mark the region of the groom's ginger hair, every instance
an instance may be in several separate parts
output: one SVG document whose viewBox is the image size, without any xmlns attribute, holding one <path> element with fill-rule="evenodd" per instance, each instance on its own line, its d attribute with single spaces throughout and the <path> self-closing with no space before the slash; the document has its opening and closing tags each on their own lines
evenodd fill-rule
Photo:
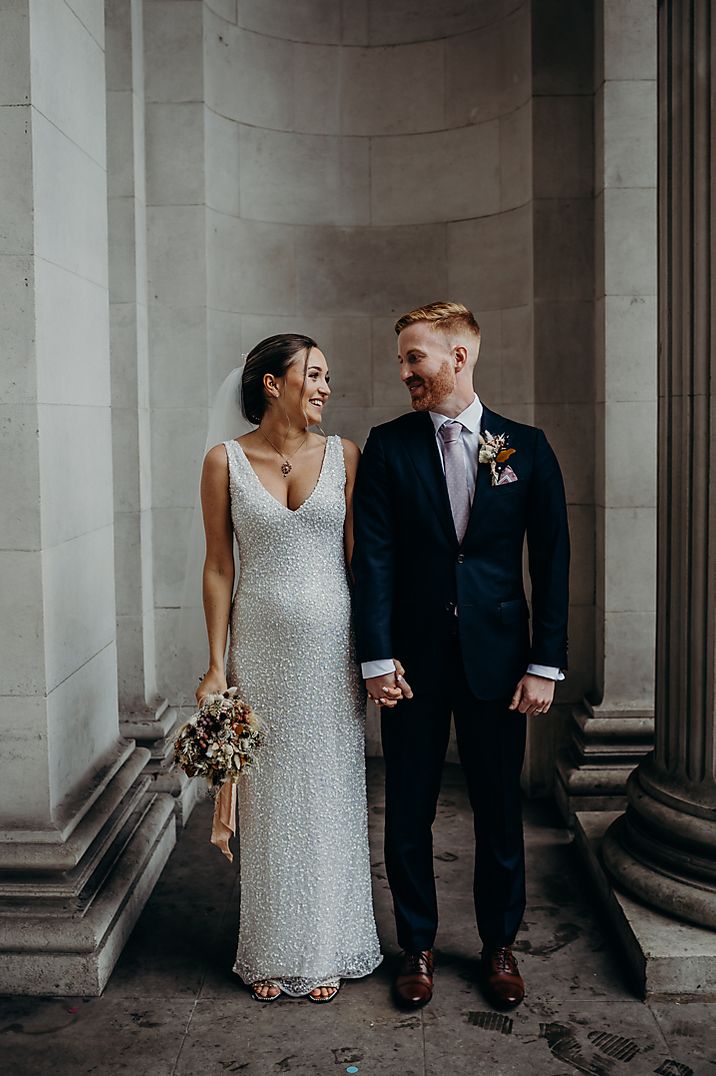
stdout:
<svg viewBox="0 0 716 1076">
<path fill-rule="evenodd" d="M 435 330 L 449 332 L 458 329 L 466 330 L 480 340 L 480 328 L 472 311 L 463 304 L 454 302 L 437 301 L 415 309 L 401 316 L 395 323 L 395 330 L 397 334 L 410 325 L 421 322 L 430 324 Z"/>
</svg>

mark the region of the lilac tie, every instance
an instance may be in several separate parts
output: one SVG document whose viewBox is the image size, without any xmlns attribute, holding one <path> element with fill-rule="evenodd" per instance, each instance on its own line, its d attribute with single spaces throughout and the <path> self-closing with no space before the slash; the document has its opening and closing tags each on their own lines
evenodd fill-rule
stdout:
<svg viewBox="0 0 716 1076">
<path fill-rule="evenodd" d="M 459 543 L 461 543 L 467 528 L 470 511 L 470 499 L 468 490 L 464 449 L 461 442 L 462 424 L 454 421 L 446 421 L 438 430 L 443 442 L 443 455 L 446 480 L 455 528 Z"/>
</svg>

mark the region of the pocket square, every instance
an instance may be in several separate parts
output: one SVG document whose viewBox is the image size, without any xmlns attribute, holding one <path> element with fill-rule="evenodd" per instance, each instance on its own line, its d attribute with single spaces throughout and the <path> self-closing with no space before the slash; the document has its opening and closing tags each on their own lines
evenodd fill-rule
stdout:
<svg viewBox="0 0 716 1076">
<path fill-rule="evenodd" d="M 518 481 L 518 477 L 509 465 L 505 465 L 501 472 L 497 485 L 507 484 Z"/>
</svg>

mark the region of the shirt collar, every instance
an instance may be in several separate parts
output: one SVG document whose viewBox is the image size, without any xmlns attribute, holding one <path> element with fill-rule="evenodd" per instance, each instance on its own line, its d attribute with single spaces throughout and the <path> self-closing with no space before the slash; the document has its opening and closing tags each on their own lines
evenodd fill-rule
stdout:
<svg viewBox="0 0 716 1076">
<path fill-rule="evenodd" d="M 457 416 L 452 420 L 460 423 L 471 433 L 476 433 L 480 428 L 483 406 L 477 394 L 475 394 L 473 401 Z M 435 411 L 429 412 L 436 433 L 445 422 L 451 420 L 450 417 Z"/>
</svg>

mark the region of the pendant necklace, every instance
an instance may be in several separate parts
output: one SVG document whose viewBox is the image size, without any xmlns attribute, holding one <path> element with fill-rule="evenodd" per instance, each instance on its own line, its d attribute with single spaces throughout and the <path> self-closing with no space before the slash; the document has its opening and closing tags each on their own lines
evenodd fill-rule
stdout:
<svg viewBox="0 0 716 1076">
<path fill-rule="evenodd" d="M 292 464 L 288 457 L 278 449 L 262 430 L 258 430 L 267 442 L 284 461 L 281 466 L 281 471 L 286 479 L 293 469 Z M 295 456 L 304 445 L 308 437 L 308 433 L 306 433 L 305 437 L 294 453 Z"/>
</svg>

